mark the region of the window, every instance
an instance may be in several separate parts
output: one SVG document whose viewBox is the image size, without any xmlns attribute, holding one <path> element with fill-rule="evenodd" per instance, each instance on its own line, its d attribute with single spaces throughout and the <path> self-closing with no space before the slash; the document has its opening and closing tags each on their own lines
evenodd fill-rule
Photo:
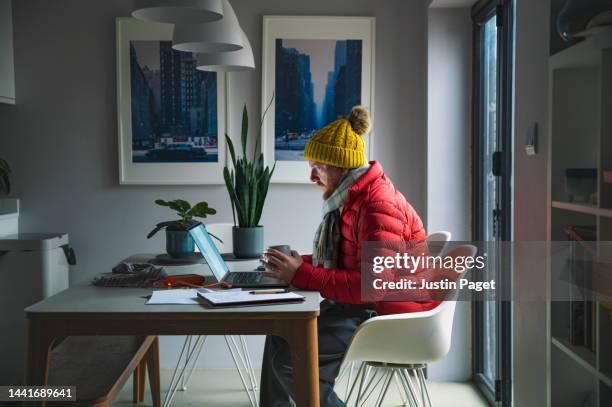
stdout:
<svg viewBox="0 0 612 407">
<path fill-rule="evenodd" d="M 512 165 L 512 133 L 511 129 L 512 107 L 512 68 L 513 10 L 511 1 L 482 0 L 471 9 L 474 25 L 474 70 L 473 177 L 473 198 L 474 240 L 491 242 L 511 240 L 511 223 L 512 193 L 511 187 Z M 499 301 L 474 302 L 474 376 L 480 387 L 492 403 L 503 406 L 511 406 L 511 310 L 510 303 Z M 498 286 L 509 287 L 511 283 L 511 276 L 498 270 L 509 270 L 509 257 L 493 258 L 489 255 L 487 272 L 498 281 Z"/>
</svg>

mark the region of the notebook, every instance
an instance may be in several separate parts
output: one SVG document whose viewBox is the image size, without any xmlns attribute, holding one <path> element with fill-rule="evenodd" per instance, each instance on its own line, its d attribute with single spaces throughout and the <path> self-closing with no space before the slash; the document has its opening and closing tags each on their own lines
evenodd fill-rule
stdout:
<svg viewBox="0 0 612 407">
<path fill-rule="evenodd" d="M 238 306 L 257 305 L 299 302 L 304 301 L 305 297 L 302 296 L 293 292 L 270 294 L 252 294 L 248 291 L 228 291 L 209 291 L 211 292 L 198 291 L 197 295 L 205 300 L 213 306 Z"/>
</svg>

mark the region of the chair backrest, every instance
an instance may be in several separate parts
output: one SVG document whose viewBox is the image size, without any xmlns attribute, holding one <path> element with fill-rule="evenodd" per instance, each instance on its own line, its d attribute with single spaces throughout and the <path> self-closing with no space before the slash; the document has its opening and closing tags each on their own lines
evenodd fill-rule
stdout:
<svg viewBox="0 0 612 407">
<path fill-rule="evenodd" d="M 451 238 L 451 233 L 447 231 L 440 231 L 429 234 L 426 239 L 428 245 L 429 253 L 434 256 L 437 256 L 443 253 L 447 245 Z"/>
<path fill-rule="evenodd" d="M 454 293 L 450 293 L 449 299 L 442 302 L 435 308 L 428 311 L 381 316 L 372 318 L 364 322 L 355 332 L 345 355 L 345 362 L 352 361 L 366 361 L 404 364 L 433 362 L 444 357 L 450 349 L 453 320 L 456 303 Z M 463 256 L 475 256 L 477 251 L 476 247 L 471 245 L 464 245 L 451 250 L 446 256 L 454 257 Z"/>
<path fill-rule="evenodd" d="M 207 223 L 206 228 L 209 233 L 213 234 L 223 241 L 223 243 L 221 243 L 217 240 L 213 238 L 213 241 L 220 253 L 231 253 L 233 250 L 233 244 L 232 229 L 234 225 L 233 223 Z"/>
</svg>

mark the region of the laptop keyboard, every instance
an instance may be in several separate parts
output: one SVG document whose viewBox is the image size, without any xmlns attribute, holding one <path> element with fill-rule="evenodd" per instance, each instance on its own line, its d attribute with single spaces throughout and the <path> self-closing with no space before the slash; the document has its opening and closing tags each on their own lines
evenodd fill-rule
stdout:
<svg viewBox="0 0 612 407">
<path fill-rule="evenodd" d="M 231 272 L 232 279 L 231 277 L 231 282 L 235 284 L 250 284 L 259 282 L 262 278 L 262 274 L 257 272 Z"/>
</svg>

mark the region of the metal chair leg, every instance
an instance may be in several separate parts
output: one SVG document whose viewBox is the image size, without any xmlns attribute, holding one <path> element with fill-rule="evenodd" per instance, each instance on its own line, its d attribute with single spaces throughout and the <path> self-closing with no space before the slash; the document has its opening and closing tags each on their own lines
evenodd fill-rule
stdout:
<svg viewBox="0 0 612 407">
<path fill-rule="evenodd" d="M 258 389 L 258 384 L 255 372 L 250 356 L 247 345 L 245 336 L 239 336 L 242 347 L 242 354 L 244 367 L 247 375 L 249 376 L 251 385 L 249 389 L 245 388 L 246 393 L 250 391 L 255 402 L 255 407 L 259 407 L 259 399 L 257 391 Z M 241 352 L 236 345 L 236 349 L 238 349 L 238 353 L 240 356 Z"/>
<path fill-rule="evenodd" d="M 422 392 L 424 404 L 425 405 L 429 407 L 432 407 L 432 405 L 429 391 L 426 379 L 423 370 L 423 368 L 417 370 L 417 375 L 419 376 L 421 383 L 423 391 Z"/>
<path fill-rule="evenodd" d="M 208 336 L 200 336 L 196 337 L 188 336 L 185 340 L 165 397 L 163 407 L 169 407 L 178 389 L 180 383 L 183 391 L 185 391 L 194 371 L 198 360 L 206 340 Z M 239 335 L 240 346 L 233 336 L 228 335 L 224 337 L 229 351 L 240 376 L 243 386 L 252 407 L 258 407 L 259 403 L 257 395 L 257 381 L 245 338 Z M 248 382 L 245 380 L 243 370 L 248 377 Z"/>
<path fill-rule="evenodd" d="M 336 379 L 337 382 L 341 380 L 348 372 L 348 366 L 353 362 L 351 362 L 347 364 L 342 364 L 339 371 L 338 375 Z"/>
<path fill-rule="evenodd" d="M 164 400 L 163 407 L 171 406 L 170 405 L 176 393 L 178 385 L 183 379 L 186 369 L 190 363 L 196 363 L 197 359 L 193 357 L 196 352 L 197 344 L 201 340 L 201 336 L 198 336 L 194 346 L 192 348 L 192 338 L 188 337 L 185 341 L 171 380 L 168 392 Z M 183 356 L 185 357 L 184 364 L 185 364 L 183 368 L 179 370 Z M 178 377 L 175 377 L 179 371 Z"/>
<path fill-rule="evenodd" d="M 407 395 L 405 389 L 400 377 L 400 373 L 398 373 L 394 375 L 394 381 L 397 388 L 399 392 L 402 402 L 403 407 L 408 405 L 408 403 Z"/>
<path fill-rule="evenodd" d="M 381 382 L 384 384 L 389 377 L 390 373 L 389 369 L 385 368 L 380 368 L 380 366 L 377 370 L 381 371 L 381 376 L 375 384 L 371 386 L 371 388 L 368 393 L 363 399 L 363 403 L 367 402 L 367 401 Z M 370 385 L 373 381 L 373 379 L 370 383 Z"/>
<path fill-rule="evenodd" d="M 188 354 L 192 352 L 192 343 L 193 335 L 192 337 L 191 335 L 186 337 L 187 344 Z M 185 376 L 183 373 L 181 380 L 181 390 L 185 391 L 186 389 Z M 183 372 L 187 369 L 188 361 L 187 357 L 182 368 Z"/>
<path fill-rule="evenodd" d="M 400 369 L 400 376 L 403 380 L 404 386 L 405 384 L 406 393 L 410 400 L 412 406 L 420 407 L 420 403 L 419 403 L 416 391 L 410 377 L 410 373 L 409 369 Z"/>
<path fill-rule="evenodd" d="M 366 366 L 364 373 L 363 371 L 363 376 L 361 376 L 361 380 L 359 383 L 359 388 L 357 391 L 357 397 L 355 401 L 355 406 L 353 407 L 358 407 L 361 400 L 361 398 L 368 388 L 378 373 L 372 366 Z M 373 369 L 374 371 L 371 378 L 369 376 Z M 365 388 L 364 385 L 365 383 L 368 383 Z"/>
<path fill-rule="evenodd" d="M 245 336 L 241 335 L 239 337 L 242 346 L 242 350 L 245 360 L 247 363 L 247 367 L 252 386 L 250 390 L 257 391 L 258 387 L 258 383 L 257 380 L 250 355 L 247 345 Z"/>
<path fill-rule="evenodd" d="M 178 380 L 175 384 L 175 379 L 179 370 L 180 365 L 188 343 L 187 337 L 184 342 L 172 376 L 170 382 L 163 404 L 164 407 L 168 405 L 168 399 L 173 395 L 176 390 L 176 386 L 178 385 Z"/>
<path fill-rule="evenodd" d="M 356 387 L 357 383 L 361 381 L 362 376 L 365 375 L 366 365 L 364 362 L 359 368 L 359 369 L 355 377 L 355 379 L 346 394 L 344 402 L 348 405 L 351 397 Z"/>
<path fill-rule="evenodd" d="M 197 348 L 194 355 L 192 364 L 188 373 L 185 380 L 183 381 L 183 385 L 182 390 L 185 391 L 187 390 L 187 385 L 191 379 L 196 365 L 204 345 L 207 339 L 207 336 L 202 336 L 196 343 Z"/>
<path fill-rule="evenodd" d="M 242 371 L 244 367 L 246 371 L 246 364 L 243 357 L 239 351 L 238 346 L 232 336 L 226 335 L 224 338 L 228 347 L 230 350 L 230 354 L 233 360 L 246 393 L 250 403 L 252 407 L 258 407 L 258 401 L 257 396 L 255 392 L 251 393 L 251 389 L 249 387 Z"/>
<path fill-rule="evenodd" d="M 376 407 L 381 407 L 382 404 L 387 393 L 394 376 L 395 376 L 395 371 L 392 369 L 388 369 L 389 371 L 386 379 L 377 400 Z"/>
</svg>

